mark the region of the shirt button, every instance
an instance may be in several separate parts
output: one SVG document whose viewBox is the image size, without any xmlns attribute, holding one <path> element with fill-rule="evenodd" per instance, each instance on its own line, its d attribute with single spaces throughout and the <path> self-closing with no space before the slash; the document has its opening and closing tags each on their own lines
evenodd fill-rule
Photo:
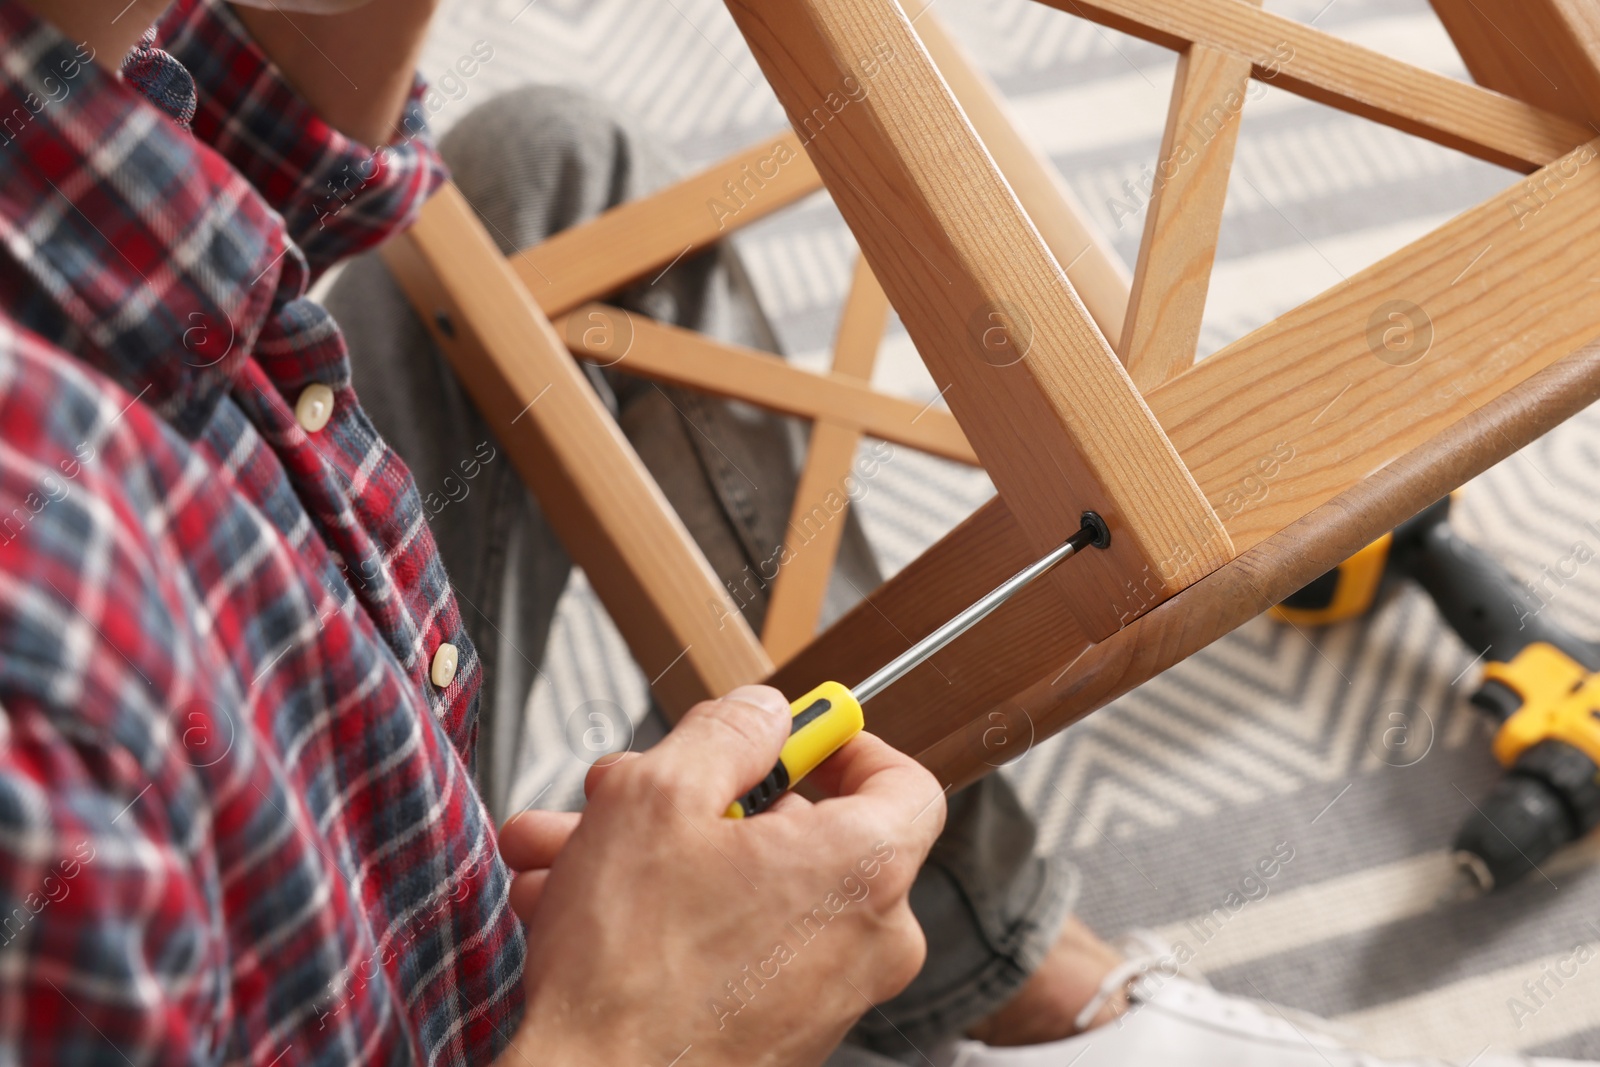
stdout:
<svg viewBox="0 0 1600 1067">
<path fill-rule="evenodd" d="M 306 432 L 312 434 L 317 433 L 325 427 L 332 416 L 334 405 L 334 394 L 330 387 L 321 383 L 314 383 L 305 387 L 298 398 L 295 411 L 297 421 Z"/>
<path fill-rule="evenodd" d="M 436 687 L 445 688 L 451 684 L 457 671 L 459 655 L 458 650 L 453 644 L 446 642 L 439 646 L 432 660 L 430 673 L 432 682 Z"/>
</svg>

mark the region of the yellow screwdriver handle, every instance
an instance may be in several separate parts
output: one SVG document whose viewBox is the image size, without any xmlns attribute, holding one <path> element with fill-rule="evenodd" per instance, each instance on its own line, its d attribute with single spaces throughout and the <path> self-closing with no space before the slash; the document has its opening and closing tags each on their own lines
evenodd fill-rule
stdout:
<svg viewBox="0 0 1600 1067">
<path fill-rule="evenodd" d="M 731 804 L 724 815 L 730 818 L 741 818 L 763 812 L 784 793 L 865 728 L 862 707 L 848 687 L 836 682 L 825 682 L 791 704 L 791 733 L 772 772 L 740 799 Z"/>
</svg>

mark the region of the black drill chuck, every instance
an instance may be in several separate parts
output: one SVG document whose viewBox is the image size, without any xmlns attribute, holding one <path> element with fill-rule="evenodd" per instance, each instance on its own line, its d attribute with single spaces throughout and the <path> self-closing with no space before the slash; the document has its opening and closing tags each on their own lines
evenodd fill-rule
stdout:
<svg viewBox="0 0 1600 1067">
<path fill-rule="evenodd" d="M 1475 877 L 1483 891 L 1510 884 L 1532 872 L 1560 848 L 1581 837 L 1600 824 L 1600 769 L 1586 754 L 1563 742 L 1547 740 L 1528 748 L 1463 825 L 1453 845 L 1459 863 Z"/>
</svg>

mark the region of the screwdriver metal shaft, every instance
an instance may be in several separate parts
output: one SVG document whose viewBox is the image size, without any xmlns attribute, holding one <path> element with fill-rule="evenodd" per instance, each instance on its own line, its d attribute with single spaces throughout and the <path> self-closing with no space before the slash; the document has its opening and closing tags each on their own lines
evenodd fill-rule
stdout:
<svg viewBox="0 0 1600 1067">
<path fill-rule="evenodd" d="M 1084 525 L 1064 543 L 1002 583 L 992 591 L 952 618 L 852 689 L 858 702 L 863 704 L 942 649 L 1031 583 L 1082 549 L 1094 544 L 1104 545 L 1110 541 L 1103 521 L 1090 513 L 1085 516 Z"/>
<path fill-rule="evenodd" d="M 1108 547 L 1111 533 L 1102 518 L 1093 512 L 1084 512 L 1080 529 L 1068 540 L 1010 578 L 851 690 L 838 682 L 825 681 L 791 704 L 791 730 L 772 772 L 732 803 L 725 813 L 728 818 L 741 819 L 761 813 L 864 728 L 862 704 L 949 644 L 1025 587 L 1086 546 Z"/>
</svg>

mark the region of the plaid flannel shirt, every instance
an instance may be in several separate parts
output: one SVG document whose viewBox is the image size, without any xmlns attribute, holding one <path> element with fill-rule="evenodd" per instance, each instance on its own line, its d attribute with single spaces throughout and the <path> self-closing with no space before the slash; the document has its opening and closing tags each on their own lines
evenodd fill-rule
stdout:
<svg viewBox="0 0 1600 1067">
<path fill-rule="evenodd" d="M 0 972 L 0 1064 L 484 1063 L 501 1049 L 521 1014 L 522 933 L 507 905 L 508 878 L 470 774 L 480 673 L 408 471 L 376 435 L 353 394 L 342 335 L 326 313 L 303 296 L 316 271 L 402 228 L 442 177 L 441 163 L 422 136 L 375 153 L 332 130 L 294 93 L 225 7 L 183 0 L 161 20 L 155 42 L 179 61 L 158 76 L 192 74 L 199 100 L 190 132 L 13 0 L 0 0 Z M 332 388 L 332 421 L 310 433 L 294 413 L 303 390 L 317 383 Z M 445 641 L 461 650 L 453 681 L 434 686 L 429 666 Z M 404 128 L 422 126 L 415 96 Z"/>
</svg>

